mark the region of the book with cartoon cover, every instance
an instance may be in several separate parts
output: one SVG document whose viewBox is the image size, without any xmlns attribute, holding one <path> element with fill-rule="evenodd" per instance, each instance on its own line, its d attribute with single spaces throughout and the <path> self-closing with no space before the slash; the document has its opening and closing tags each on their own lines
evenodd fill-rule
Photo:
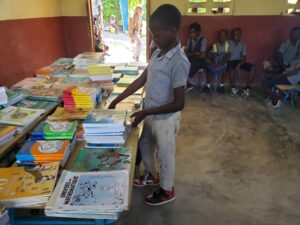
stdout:
<svg viewBox="0 0 300 225">
<path fill-rule="evenodd" d="M 16 159 L 21 162 L 24 161 L 28 162 L 29 161 L 39 162 L 40 161 L 60 161 L 64 159 L 64 157 L 70 146 L 70 142 L 67 140 L 38 140 L 36 141 L 32 140 L 25 142 L 25 143 L 20 150 L 16 155 Z"/>
<path fill-rule="evenodd" d="M 76 132 L 77 122 L 75 121 L 71 122 L 67 121 L 56 122 L 52 121 L 45 121 L 47 122 L 40 123 L 35 129 L 32 133 L 33 138 L 34 137 L 41 137 L 47 140 L 54 139 L 65 139 L 69 140 L 73 139 L 74 133 Z"/>
<path fill-rule="evenodd" d="M 17 206 L 35 205 L 41 203 L 46 203 L 53 190 L 57 177 L 59 166 L 59 162 L 52 162 L 39 165 L 35 167 L 18 167 L 0 168 L 0 204 L 8 207 Z"/>
<path fill-rule="evenodd" d="M 64 170 L 55 189 L 55 195 L 52 195 L 46 207 L 46 211 L 56 211 L 58 210 L 62 211 L 75 210 L 121 210 L 128 209 L 128 187 L 129 181 L 128 172 L 124 170 L 104 172 L 103 171 L 93 172 L 73 172 Z"/>
<path fill-rule="evenodd" d="M 115 149 L 81 149 L 73 165 L 71 170 L 74 171 L 84 172 L 85 171 L 102 171 L 123 170 L 130 170 L 131 158 L 131 153 L 130 149 L 126 148 Z"/>
<path fill-rule="evenodd" d="M 39 116 L 45 112 L 43 109 L 31 109 L 19 107 L 11 106 L 8 107 L 1 110 L 0 111 L 0 123 L 5 124 L 10 124 L 14 125 L 25 126 L 29 124 L 39 117 Z"/>
<path fill-rule="evenodd" d="M 35 109 L 44 109 L 46 111 L 50 109 L 51 109 L 57 105 L 57 103 L 52 101 L 41 100 L 37 100 L 31 99 L 26 98 L 19 102 L 14 105 L 14 106 L 19 107 Z"/>
<path fill-rule="evenodd" d="M 84 128 L 89 127 L 118 127 L 123 128 L 124 126 L 125 121 L 126 117 L 126 111 L 120 110 L 116 110 L 110 109 L 106 110 L 102 109 L 93 109 L 95 110 L 91 110 L 86 119 L 85 119 L 83 124 Z"/>
</svg>

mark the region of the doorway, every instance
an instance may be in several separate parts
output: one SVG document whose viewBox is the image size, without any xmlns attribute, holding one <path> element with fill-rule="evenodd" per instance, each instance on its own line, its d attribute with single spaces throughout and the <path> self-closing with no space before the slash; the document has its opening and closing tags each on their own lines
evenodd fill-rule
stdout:
<svg viewBox="0 0 300 225">
<path fill-rule="evenodd" d="M 147 0 L 89 0 L 89 13 L 91 25 L 91 39 L 94 51 L 106 51 L 107 54 L 105 58 L 105 63 L 120 63 L 139 62 L 143 63 L 146 62 L 147 50 L 147 27 L 148 9 L 149 5 Z"/>
</svg>

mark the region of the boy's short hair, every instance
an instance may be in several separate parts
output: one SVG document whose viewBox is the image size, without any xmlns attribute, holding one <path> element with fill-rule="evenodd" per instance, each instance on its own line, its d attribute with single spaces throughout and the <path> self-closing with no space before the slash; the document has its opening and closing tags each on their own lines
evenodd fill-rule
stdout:
<svg viewBox="0 0 300 225">
<path fill-rule="evenodd" d="M 179 10 L 174 6 L 170 4 L 164 4 L 160 6 L 153 12 L 153 13 L 150 18 L 150 23 L 151 23 L 155 21 L 160 23 L 159 24 L 167 28 L 174 27 L 178 30 L 180 29 L 181 21 L 181 14 Z"/>
<path fill-rule="evenodd" d="M 296 30 L 300 31 L 300 27 L 298 26 L 294 27 L 291 29 L 290 35 L 291 34 L 296 31 L 298 31 Z"/>
<path fill-rule="evenodd" d="M 201 25 L 196 22 L 191 24 L 190 23 L 189 30 L 194 29 L 196 31 L 201 32 Z"/>
</svg>

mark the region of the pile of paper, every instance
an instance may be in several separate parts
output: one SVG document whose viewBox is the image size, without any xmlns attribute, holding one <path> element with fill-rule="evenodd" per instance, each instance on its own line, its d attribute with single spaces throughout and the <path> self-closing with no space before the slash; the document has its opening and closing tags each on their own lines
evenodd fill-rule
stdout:
<svg viewBox="0 0 300 225">
<path fill-rule="evenodd" d="M 104 61 L 105 53 L 97 52 L 83 52 L 75 57 L 73 62 L 75 66 L 75 69 L 87 69 L 87 66 L 91 64 L 96 64 L 101 63 Z"/>
<path fill-rule="evenodd" d="M 77 172 L 63 171 L 58 183 L 45 209 L 45 214 L 48 216 L 82 218 L 107 219 L 118 219 L 120 212 L 128 209 L 128 186 L 129 181 L 128 172 L 124 170 L 118 170 L 120 171 L 98 172 Z"/>
<path fill-rule="evenodd" d="M 26 166 L 24 165 L 34 165 L 38 164 L 51 162 L 60 161 L 61 165 L 65 165 L 65 164 L 68 159 L 73 146 L 70 145 L 70 141 L 66 140 L 27 140 L 16 155 L 17 163 L 18 167 L 20 165 Z"/>
<path fill-rule="evenodd" d="M 126 117 L 126 111 L 112 110 L 107 110 L 95 109 L 90 111 L 87 118 L 83 121 L 84 134 L 84 138 L 87 143 L 87 147 L 95 148 L 116 147 L 123 147 L 126 139 L 126 127 L 125 123 Z"/>
<path fill-rule="evenodd" d="M 6 124 L 24 126 L 28 126 L 38 118 L 45 112 L 43 109 L 31 109 L 19 107 L 11 106 L 8 107 L 1 110 L 0 111 L 0 124 Z"/>
<path fill-rule="evenodd" d="M 76 131 L 77 123 L 77 121 L 70 122 L 68 121 L 52 122 L 54 121 L 46 121 L 41 123 L 32 131 L 32 135 L 31 139 L 36 140 L 72 140 Z"/>
<path fill-rule="evenodd" d="M 46 203 L 52 193 L 57 177 L 59 166 L 59 162 L 54 162 L 52 163 L 47 163 L 31 168 L 22 167 L 18 167 L 0 168 L 1 185 L 0 194 L 0 205 L 7 207 L 26 207 L 42 205 Z"/>
<path fill-rule="evenodd" d="M 73 109 L 83 109 L 88 110 L 96 107 L 97 103 L 101 100 L 100 97 L 100 90 L 95 88 L 78 87 L 74 86 L 69 88 L 68 88 L 63 92 L 63 96 L 64 108 Z"/>
<path fill-rule="evenodd" d="M 1 124 L 0 127 L 0 145 L 1 145 L 11 140 L 12 140 L 18 129 L 18 126 L 6 125 Z"/>
</svg>

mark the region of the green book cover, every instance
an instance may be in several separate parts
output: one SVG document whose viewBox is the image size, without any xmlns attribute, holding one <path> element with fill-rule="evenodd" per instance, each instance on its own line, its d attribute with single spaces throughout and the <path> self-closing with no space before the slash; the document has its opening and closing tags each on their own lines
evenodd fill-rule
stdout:
<svg viewBox="0 0 300 225">
<path fill-rule="evenodd" d="M 125 170 L 129 170 L 131 162 L 131 153 L 130 149 L 126 148 L 113 149 L 107 148 L 109 149 L 82 149 L 79 153 L 72 168 L 72 171 L 76 171 L 80 172 L 87 171 L 102 171 Z"/>
<path fill-rule="evenodd" d="M 51 101 L 45 101 L 41 100 L 27 99 L 27 98 L 15 104 L 15 106 L 20 107 L 35 109 L 45 109 L 47 111 L 49 109 L 53 108 L 58 103 Z"/>
<path fill-rule="evenodd" d="M 57 122 L 47 121 L 49 122 L 44 122 L 39 125 L 32 133 L 33 136 L 42 136 L 46 139 L 56 139 L 56 138 L 60 139 L 59 137 L 63 138 L 72 139 L 73 136 L 76 131 L 77 126 L 77 122 L 76 121 L 70 122 Z"/>
</svg>

